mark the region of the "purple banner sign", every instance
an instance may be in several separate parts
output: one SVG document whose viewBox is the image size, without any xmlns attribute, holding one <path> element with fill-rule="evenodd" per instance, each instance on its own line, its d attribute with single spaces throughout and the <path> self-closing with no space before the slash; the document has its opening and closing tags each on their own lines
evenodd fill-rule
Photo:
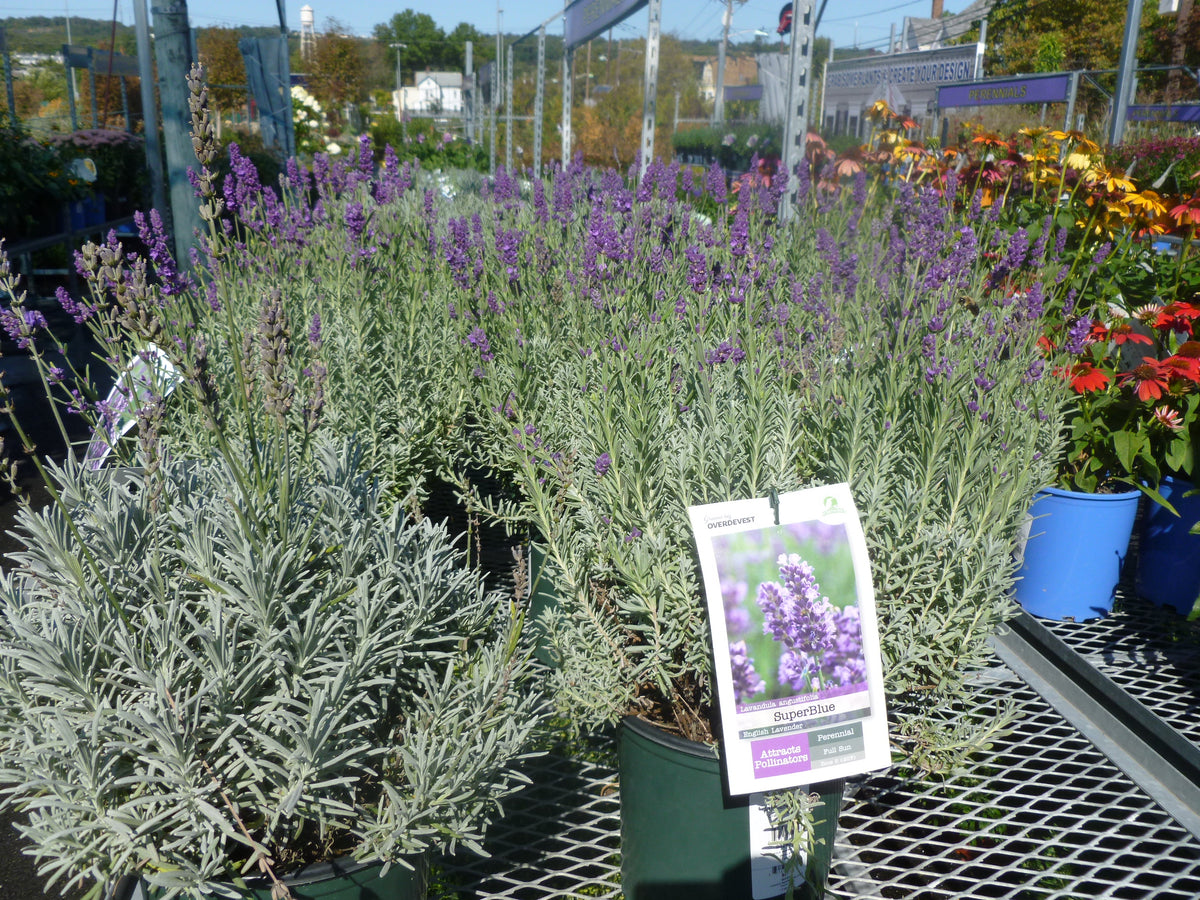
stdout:
<svg viewBox="0 0 1200 900">
<path fill-rule="evenodd" d="M 763 91 L 763 87 L 760 83 L 755 85 L 728 86 L 724 88 L 724 97 L 725 101 L 756 101 L 762 99 Z"/>
<path fill-rule="evenodd" d="M 1062 102 L 1068 99 L 1070 87 L 1070 74 L 1056 74 L 1045 76 L 1033 76 L 1000 80 L 993 80 L 943 86 L 939 88 L 937 104 L 939 109 L 967 106 L 1004 105 L 1034 103 Z"/>
<path fill-rule="evenodd" d="M 1181 105 L 1130 105 L 1127 110 L 1127 121 L 1161 121 L 1184 122 L 1200 122 L 1200 104 L 1185 104 Z"/>
<path fill-rule="evenodd" d="M 567 50 L 580 45 L 623 20 L 648 4 L 648 0 L 575 0 L 566 10 L 564 16 L 564 38 Z"/>
</svg>

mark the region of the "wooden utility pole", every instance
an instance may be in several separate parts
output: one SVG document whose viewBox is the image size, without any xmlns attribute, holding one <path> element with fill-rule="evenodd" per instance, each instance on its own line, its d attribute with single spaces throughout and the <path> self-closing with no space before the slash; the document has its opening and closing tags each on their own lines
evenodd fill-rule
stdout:
<svg viewBox="0 0 1200 900">
<path fill-rule="evenodd" d="M 1191 26 L 1191 21 L 1194 5 L 1192 0 L 1180 0 L 1178 11 L 1176 15 L 1176 30 L 1172 41 L 1171 64 L 1176 67 L 1171 69 L 1168 75 L 1166 98 L 1169 103 L 1181 99 L 1182 89 L 1183 67 Z"/>
</svg>

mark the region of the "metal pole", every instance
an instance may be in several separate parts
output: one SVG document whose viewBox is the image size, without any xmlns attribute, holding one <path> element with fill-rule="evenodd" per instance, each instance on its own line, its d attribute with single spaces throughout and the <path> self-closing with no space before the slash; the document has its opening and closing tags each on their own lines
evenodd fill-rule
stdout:
<svg viewBox="0 0 1200 900">
<path fill-rule="evenodd" d="M 67 78 L 69 82 L 68 91 L 70 96 L 76 96 L 78 92 L 75 69 L 67 63 L 66 70 Z M 67 0 L 64 0 L 64 4 L 67 46 L 72 45 L 71 22 Z M 73 130 L 77 130 L 77 125 L 74 112 L 72 114 L 72 126 Z"/>
<path fill-rule="evenodd" d="M 830 38 L 829 49 L 829 55 L 824 63 L 821 84 L 821 97 L 818 117 L 817 120 L 817 129 L 818 133 L 824 130 L 825 108 L 825 97 L 827 81 L 828 67 L 832 61 L 834 53 L 834 43 Z"/>
<path fill-rule="evenodd" d="M 90 93 L 91 115 L 91 127 L 96 128 L 103 127 L 97 123 L 99 116 L 98 112 L 97 91 L 96 74 L 93 55 L 93 48 L 88 48 L 88 66 Z"/>
<path fill-rule="evenodd" d="M 644 175 L 654 157 L 657 84 L 662 0 L 649 0 L 648 25 L 645 56 L 645 63 L 642 148 L 639 171 L 639 179 Z"/>
<path fill-rule="evenodd" d="M 18 122 L 15 104 L 14 86 L 13 82 L 11 57 L 7 41 L 6 30 L 0 26 L 0 47 L 2 47 L 3 59 L 5 70 L 5 78 L 6 96 L 11 124 L 15 127 Z"/>
<path fill-rule="evenodd" d="M 403 87 L 402 80 L 402 51 L 406 45 L 402 43 L 390 43 L 390 47 L 396 50 L 396 65 L 395 74 L 397 115 L 402 125 L 402 138 L 407 139 L 407 128 Z"/>
<path fill-rule="evenodd" d="M 513 139 L 512 134 L 513 112 L 513 82 L 512 78 L 513 60 L 513 47 L 510 43 L 506 48 L 505 83 L 505 111 L 506 115 L 505 132 L 506 137 L 505 156 L 505 166 L 511 176 L 513 170 Z"/>
<path fill-rule="evenodd" d="M 1129 0 L 1127 8 L 1126 21 L 1110 123 L 1109 143 L 1113 145 L 1121 143 L 1124 131 L 1132 84 L 1135 74 L 1137 42 L 1142 10 L 1142 0 Z"/>
<path fill-rule="evenodd" d="M 787 104 L 788 114 L 785 120 L 783 170 L 789 180 L 794 177 L 796 169 L 804 158 L 808 121 L 808 98 L 813 48 L 813 3 L 809 2 L 793 2 L 792 38 L 787 91 Z M 783 222 L 788 222 L 793 214 L 794 197 L 790 186 L 781 197 L 779 215 Z"/>
<path fill-rule="evenodd" d="M 70 61 L 70 44 L 65 44 L 62 49 L 64 66 L 68 76 L 66 85 L 71 126 L 73 131 L 79 130 L 76 100 L 76 89 L 73 68 Z"/>
<path fill-rule="evenodd" d="M 163 214 L 168 212 L 164 183 L 164 177 L 159 127 L 160 127 L 156 102 L 146 0 L 133 0 L 136 35 L 138 50 L 140 88 L 143 113 L 143 132 L 147 165 L 150 176 L 152 206 Z"/>
<path fill-rule="evenodd" d="M 1079 83 L 1079 71 L 1074 71 L 1070 73 L 1067 104 L 1064 127 L 1064 131 L 1071 131 L 1071 124 L 1074 114 Z"/>
<path fill-rule="evenodd" d="M 128 92 L 125 78 L 123 75 L 119 77 L 119 83 L 122 106 L 123 115 L 126 125 L 126 131 L 132 133 L 132 123 L 128 100 Z"/>
<path fill-rule="evenodd" d="M 491 81 L 490 128 L 490 150 L 489 167 L 490 173 L 494 175 L 496 170 L 496 124 L 500 101 L 500 93 L 502 82 L 502 28 L 501 21 L 502 9 L 497 5 L 497 23 L 495 56 Z"/>
<path fill-rule="evenodd" d="M 186 78 L 192 64 L 187 0 L 176 0 L 169 5 L 152 7 L 160 97 L 162 101 L 163 131 L 166 153 L 176 262 L 182 267 L 190 266 L 190 253 L 201 225 L 197 200 L 187 176 L 187 169 L 198 165 L 189 134 L 190 116 Z"/>
<path fill-rule="evenodd" d="M 572 150 L 572 117 L 571 112 L 573 100 L 573 73 L 574 49 L 567 49 L 564 54 L 563 61 L 563 101 L 561 130 L 562 142 L 562 165 L 564 170 L 570 165 Z"/>
<path fill-rule="evenodd" d="M 540 178 L 542 165 L 543 120 L 545 85 L 545 24 L 539 27 L 538 42 L 537 71 L 535 102 L 534 135 L 533 166 L 535 177 Z"/>
<path fill-rule="evenodd" d="M 975 59 L 973 80 L 978 81 L 983 77 L 983 61 L 986 48 L 987 30 L 987 19 L 985 18 L 980 21 L 980 33 Z"/>
<path fill-rule="evenodd" d="M 724 121 L 724 95 L 725 72 L 727 45 L 732 15 L 732 0 L 726 0 L 726 8 L 723 19 L 723 30 L 722 39 L 718 49 L 718 66 L 713 109 L 712 124 L 716 126 Z"/>
<path fill-rule="evenodd" d="M 463 111 L 465 130 L 465 136 L 468 142 L 474 143 L 474 133 L 475 83 L 473 60 L 473 42 L 467 41 L 464 46 L 465 55 L 464 68 L 464 107 Z"/>
<path fill-rule="evenodd" d="M 285 142 L 284 152 L 286 157 L 290 158 L 296 155 L 294 122 L 291 102 L 290 65 L 290 53 L 284 5 L 284 0 L 277 0 L 277 5 L 280 27 L 282 46 L 282 58 L 280 62 L 281 89 L 283 93 L 283 131 Z"/>
</svg>

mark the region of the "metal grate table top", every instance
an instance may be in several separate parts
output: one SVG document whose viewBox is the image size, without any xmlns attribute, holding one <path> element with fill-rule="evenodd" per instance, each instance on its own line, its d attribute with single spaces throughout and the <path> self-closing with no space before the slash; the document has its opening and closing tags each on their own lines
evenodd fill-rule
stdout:
<svg viewBox="0 0 1200 900">
<path fill-rule="evenodd" d="M 1191 622 L 1173 610 L 1157 606 L 1137 597 L 1131 591 L 1120 590 L 1111 616 L 1080 623 L 1041 621 L 1090 664 L 1106 675 L 1194 744 L 1200 747 L 1200 623 Z"/>
<path fill-rule="evenodd" d="M 980 675 L 978 715 L 995 714 L 1002 704 L 1015 701 L 1021 714 L 1009 733 L 971 761 L 969 770 L 939 779 L 895 768 L 858 779 L 849 786 L 841 814 L 829 889 L 832 899 L 907 898 L 911 900 L 1121 898 L 1128 900 L 1196 900 L 1200 895 L 1200 844 L 1007 668 L 997 666 Z M 619 794 L 615 771 L 606 765 L 542 756 L 529 771 L 535 784 L 509 801 L 508 814 L 488 839 L 488 859 L 458 857 L 446 864 L 443 894 L 479 900 L 620 897 Z"/>
</svg>

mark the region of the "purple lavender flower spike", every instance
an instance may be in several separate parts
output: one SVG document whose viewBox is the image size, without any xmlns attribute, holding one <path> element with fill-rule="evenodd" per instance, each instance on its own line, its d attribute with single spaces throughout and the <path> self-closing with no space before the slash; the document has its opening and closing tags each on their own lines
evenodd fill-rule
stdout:
<svg viewBox="0 0 1200 900">
<path fill-rule="evenodd" d="M 603 476 L 608 472 L 611 467 L 612 461 L 610 454 L 604 451 L 597 459 L 594 466 L 594 470 L 598 476 Z"/>
<path fill-rule="evenodd" d="M 765 683 L 755 670 L 752 662 L 749 658 L 745 642 L 741 641 L 730 642 L 729 652 L 733 676 L 733 683 L 736 703 L 746 703 L 755 695 L 761 693 L 765 690 Z"/>
</svg>

